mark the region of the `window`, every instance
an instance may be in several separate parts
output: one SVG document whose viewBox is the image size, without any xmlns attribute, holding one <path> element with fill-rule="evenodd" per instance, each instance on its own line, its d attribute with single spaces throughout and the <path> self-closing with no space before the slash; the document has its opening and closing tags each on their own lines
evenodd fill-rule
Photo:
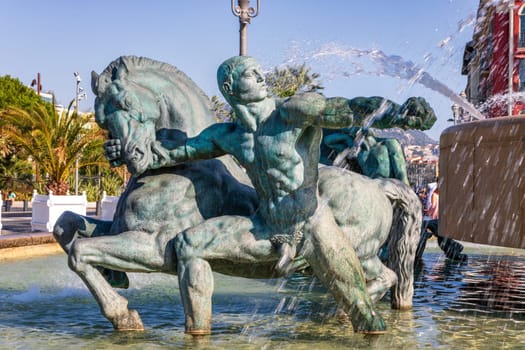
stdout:
<svg viewBox="0 0 525 350">
<path fill-rule="evenodd" d="M 520 92 L 525 91 L 525 59 L 521 59 L 519 62 L 519 90 Z"/>
<path fill-rule="evenodd" d="M 519 32 L 518 48 L 525 48 L 525 6 L 522 6 L 519 10 Z"/>
</svg>

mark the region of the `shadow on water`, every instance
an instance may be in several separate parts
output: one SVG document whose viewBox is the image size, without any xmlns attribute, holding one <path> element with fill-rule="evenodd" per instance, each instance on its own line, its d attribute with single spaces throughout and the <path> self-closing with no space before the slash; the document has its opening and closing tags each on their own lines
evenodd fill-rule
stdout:
<svg viewBox="0 0 525 350">
<path fill-rule="evenodd" d="M 252 280 L 216 275 L 213 302 L 213 333 L 211 337 L 193 338 L 184 334 L 184 318 L 176 277 L 158 274 L 130 274 L 132 288 L 121 293 L 129 300 L 130 307 L 138 309 L 146 327 L 146 332 L 115 332 L 100 313 L 97 305 L 78 277 L 68 270 L 64 256 L 51 257 L 4 263 L 0 267 L 0 332 L 3 338 L 0 342 L 0 349 L 25 348 L 54 349 L 62 347 L 95 348 L 115 347 L 119 348 L 246 349 L 297 349 L 388 348 L 392 349 L 511 348 L 525 344 L 525 282 L 525 256 L 469 254 L 468 263 L 456 263 L 445 259 L 441 253 L 425 252 L 422 264 L 417 266 L 415 284 L 414 307 L 411 311 L 390 310 L 388 297 L 377 305 L 389 327 L 388 333 L 379 337 L 369 337 L 353 333 L 351 325 L 338 322 L 333 316 L 336 310 L 335 302 L 323 286 L 313 277 L 295 275 L 287 280 Z"/>
<path fill-rule="evenodd" d="M 463 313 L 482 314 L 490 316 L 525 320 L 525 257 L 519 256 L 479 255 L 469 255 L 469 262 L 461 263 L 446 259 L 440 259 L 439 254 L 427 255 L 424 263 L 416 268 L 417 277 L 415 287 L 417 291 L 433 291 L 432 296 L 427 302 L 433 303 L 438 307 L 444 307 L 449 310 Z"/>
</svg>

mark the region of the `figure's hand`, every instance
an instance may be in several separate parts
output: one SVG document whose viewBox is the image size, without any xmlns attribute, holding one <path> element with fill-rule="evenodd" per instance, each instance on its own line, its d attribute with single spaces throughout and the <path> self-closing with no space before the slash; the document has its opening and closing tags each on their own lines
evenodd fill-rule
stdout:
<svg viewBox="0 0 525 350">
<path fill-rule="evenodd" d="M 338 97 L 326 98 L 325 108 L 323 112 L 326 115 L 331 115 L 348 116 L 353 117 L 353 112 L 348 103 L 348 101 L 346 98 Z"/>
<path fill-rule="evenodd" d="M 169 152 L 166 148 L 163 147 L 159 141 L 154 141 L 151 145 L 151 150 L 152 158 L 150 168 L 155 169 L 156 169 L 160 168 L 164 166 L 168 163 L 170 159 Z"/>
<path fill-rule="evenodd" d="M 111 167 L 117 167 L 123 164 L 122 156 L 121 151 L 121 144 L 119 139 L 110 139 L 105 142 L 103 148 L 104 146 L 105 155 L 110 164 Z"/>
<path fill-rule="evenodd" d="M 411 97 L 402 105 L 397 119 L 395 123 L 395 126 L 405 129 L 426 130 L 430 129 L 434 124 L 437 118 L 433 109 L 425 99 L 420 97 Z"/>
</svg>

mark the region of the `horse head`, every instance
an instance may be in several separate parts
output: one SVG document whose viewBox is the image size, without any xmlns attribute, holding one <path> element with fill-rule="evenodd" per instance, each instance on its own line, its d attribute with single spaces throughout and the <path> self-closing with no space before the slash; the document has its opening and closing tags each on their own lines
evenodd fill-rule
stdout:
<svg viewBox="0 0 525 350">
<path fill-rule="evenodd" d="M 100 75 L 92 71 L 92 90 L 96 96 L 95 105 L 95 117 L 99 125 L 110 132 L 110 138 L 119 139 L 121 144 L 121 161 L 126 164 L 132 174 L 141 173 L 146 170 L 153 156 L 153 143 L 167 141 L 173 146 L 184 142 L 187 137 L 193 136 L 215 121 L 209 103 L 208 97 L 188 77 L 173 66 L 143 57 L 123 56 L 110 63 Z"/>
</svg>

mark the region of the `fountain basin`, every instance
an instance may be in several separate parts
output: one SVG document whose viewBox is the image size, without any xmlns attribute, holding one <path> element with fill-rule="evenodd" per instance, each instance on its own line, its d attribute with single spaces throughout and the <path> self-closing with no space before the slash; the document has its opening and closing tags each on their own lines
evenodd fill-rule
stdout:
<svg viewBox="0 0 525 350">
<path fill-rule="evenodd" d="M 447 128 L 442 134 L 440 140 L 440 158 L 439 165 L 440 187 L 440 235 L 463 241 L 525 249 L 525 165 L 525 117 L 506 117 L 500 118 L 488 119 L 462 124 Z"/>
</svg>

